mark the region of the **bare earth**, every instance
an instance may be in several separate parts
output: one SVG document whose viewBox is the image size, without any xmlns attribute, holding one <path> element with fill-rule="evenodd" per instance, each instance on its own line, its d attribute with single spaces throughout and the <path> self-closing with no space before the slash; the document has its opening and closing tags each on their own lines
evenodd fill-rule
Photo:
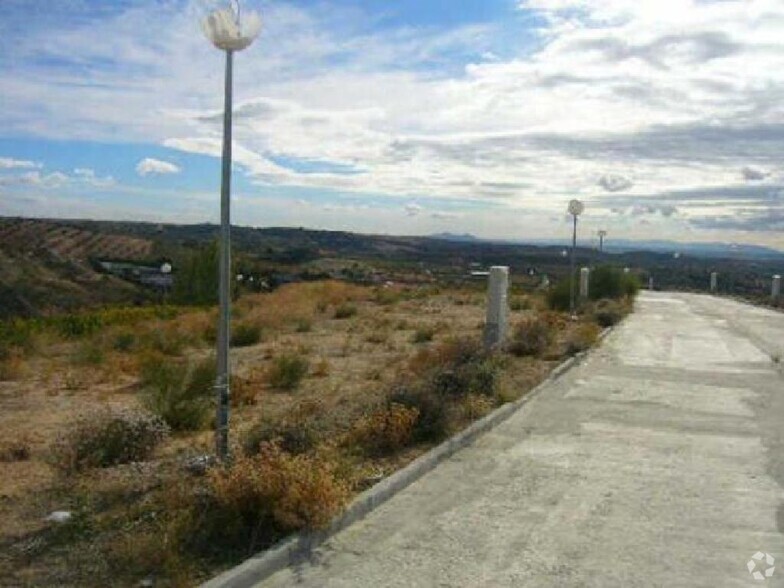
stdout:
<svg viewBox="0 0 784 588">
<path fill-rule="evenodd" d="M 782 436 L 784 415 L 784 388 L 780 364 L 784 341 L 784 314 L 705 296 L 647 292 L 637 301 L 637 310 L 585 362 L 542 392 L 519 413 L 319 549 L 311 563 L 278 572 L 263 587 L 502 586 L 725 586 L 784 585 L 784 570 L 778 570 L 765 582 L 753 580 L 746 563 L 758 550 L 772 554 L 779 565 L 784 559 Z"/>
</svg>

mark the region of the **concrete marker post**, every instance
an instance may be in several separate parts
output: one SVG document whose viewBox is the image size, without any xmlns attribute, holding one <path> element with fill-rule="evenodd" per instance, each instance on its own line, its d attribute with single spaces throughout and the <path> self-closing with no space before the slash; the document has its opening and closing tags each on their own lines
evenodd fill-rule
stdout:
<svg viewBox="0 0 784 588">
<path fill-rule="evenodd" d="M 716 293 L 718 288 L 718 276 L 717 272 L 711 272 L 710 277 L 710 290 L 712 293 Z"/>
<path fill-rule="evenodd" d="M 590 269 L 586 267 L 582 267 L 580 271 L 579 294 L 581 300 L 587 300 L 589 293 Z"/>
<path fill-rule="evenodd" d="M 484 333 L 484 346 L 486 350 L 493 350 L 502 344 L 506 335 L 508 320 L 508 300 L 509 268 L 505 266 L 494 266 L 490 268 L 488 283 L 488 292 L 486 322 Z"/>
<path fill-rule="evenodd" d="M 778 300 L 781 295 L 781 275 L 774 275 L 772 279 L 772 286 L 771 295 L 773 300 Z"/>
</svg>

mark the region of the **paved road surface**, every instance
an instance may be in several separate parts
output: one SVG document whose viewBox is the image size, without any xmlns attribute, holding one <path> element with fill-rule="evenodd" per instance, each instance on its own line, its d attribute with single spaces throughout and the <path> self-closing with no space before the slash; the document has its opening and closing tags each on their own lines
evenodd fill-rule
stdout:
<svg viewBox="0 0 784 588">
<path fill-rule="evenodd" d="M 784 446 L 784 377 L 770 357 L 784 353 L 784 315 L 712 297 L 663 293 L 644 293 L 635 312 L 578 368 L 570 371 L 502 425 L 453 457 L 365 518 L 320 547 L 313 562 L 279 572 L 261 585 L 265 588 L 299 586 L 377 588 L 383 587 L 674 586 L 784 586 Z M 778 565 L 771 579 L 755 582 L 745 565 L 757 550 L 774 555 Z"/>
</svg>

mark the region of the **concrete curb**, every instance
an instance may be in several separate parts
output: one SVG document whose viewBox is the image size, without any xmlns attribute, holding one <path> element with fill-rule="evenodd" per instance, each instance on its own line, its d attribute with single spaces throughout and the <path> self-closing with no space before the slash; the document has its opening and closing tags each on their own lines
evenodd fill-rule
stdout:
<svg viewBox="0 0 784 588">
<path fill-rule="evenodd" d="M 329 538 L 362 518 L 433 469 L 440 463 L 461 449 L 470 445 L 480 436 L 503 422 L 519 409 L 538 395 L 549 385 L 581 361 L 592 350 L 587 350 L 574 355 L 556 366 L 542 382 L 518 400 L 503 405 L 421 456 L 403 468 L 359 495 L 342 514 L 335 519 L 328 529 L 322 531 L 297 534 L 274 547 L 250 558 L 238 566 L 229 570 L 202 584 L 200 588 L 248 588 L 264 580 L 281 569 L 307 560 L 310 553 Z M 603 330 L 597 341 L 602 341 L 615 327 L 610 327 Z"/>
</svg>

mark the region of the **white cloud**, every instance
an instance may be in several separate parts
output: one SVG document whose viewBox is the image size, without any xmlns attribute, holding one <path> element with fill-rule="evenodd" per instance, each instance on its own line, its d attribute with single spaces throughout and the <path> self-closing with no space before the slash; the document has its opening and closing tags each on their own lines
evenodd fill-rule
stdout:
<svg viewBox="0 0 784 588">
<path fill-rule="evenodd" d="M 104 177 L 98 177 L 92 169 L 79 168 L 74 170 L 73 176 L 59 171 L 48 173 L 43 173 L 39 171 L 33 171 L 11 176 L 0 176 L 0 185 L 9 186 L 28 186 L 52 189 L 61 188 L 68 185 L 77 186 L 87 185 L 97 188 L 106 188 L 116 185 L 115 179 L 110 176 Z"/>
<path fill-rule="evenodd" d="M 589 215 L 609 215 L 622 191 L 631 190 L 641 199 L 660 200 L 668 195 L 708 191 L 703 208 L 689 208 L 691 215 L 729 215 L 743 205 L 736 197 L 714 195 L 758 180 L 741 169 L 751 160 L 757 170 L 777 170 L 784 153 L 784 73 L 779 45 L 784 29 L 784 4 L 774 0 L 663 0 L 654 3 L 635 0 L 525 0 L 518 5 L 541 16 L 537 42 L 516 46 L 498 40 L 531 35 L 502 35 L 520 22 L 443 29 L 409 28 L 378 30 L 371 15 L 314 3 L 305 8 L 272 0 L 265 7 L 266 28 L 256 45 L 236 57 L 235 162 L 261 188 L 299 187 L 394 198 L 406 203 L 424 196 L 473 203 L 473 209 L 497 206 L 539 211 L 526 230 L 544 232 L 560 229 L 556 221 L 570 197 L 586 198 Z M 76 138 L 154 142 L 189 152 L 220 156 L 222 59 L 197 32 L 191 12 L 176 4 L 141 1 L 102 18 L 23 37 L 13 61 L 25 66 L 0 69 L 5 101 L 0 124 L 10 133 Z M 669 220 L 672 232 L 682 232 L 681 215 L 658 210 L 657 218 Z M 44 58 L 65 55 L 77 68 L 60 68 Z M 503 215 L 487 215 L 498 231 L 504 230 Z M 105 43 L 86 43 L 98 33 Z M 435 213 L 420 214 L 417 223 L 433 217 Z M 777 176 L 763 178 L 773 189 Z M 116 69 L 101 66 L 116 61 Z"/>
<path fill-rule="evenodd" d="M 37 169 L 43 167 L 40 163 L 27 160 L 19 160 L 11 158 L 0 157 L 0 170 L 13 169 Z"/>
<path fill-rule="evenodd" d="M 181 168 L 173 163 L 168 162 L 152 158 L 145 158 L 138 163 L 136 167 L 137 174 L 141 176 L 168 174 L 177 174 L 181 172 Z"/>
</svg>

